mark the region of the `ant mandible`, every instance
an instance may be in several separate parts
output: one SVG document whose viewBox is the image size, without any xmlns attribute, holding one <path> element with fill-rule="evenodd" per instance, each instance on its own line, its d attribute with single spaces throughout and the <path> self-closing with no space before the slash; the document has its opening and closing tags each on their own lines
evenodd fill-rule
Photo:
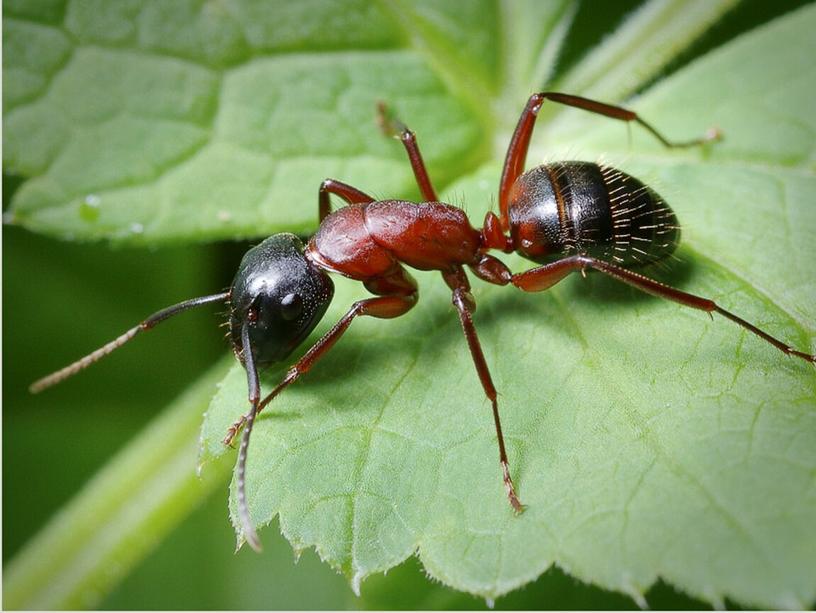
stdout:
<svg viewBox="0 0 816 613">
<path fill-rule="evenodd" d="M 72 364 L 32 384 L 31 391 L 36 393 L 73 375 L 132 339 L 136 334 L 193 307 L 216 302 L 230 303 L 229 333 L 234 353 L 246 369 L 250 410 L 230 427 L 223 443 L 230 444 L 243 427 L 237 462 L 238 511 L 245 539 L 257 551 L 261 545 L 250 518 L 245 491 L 247 452 L 255 417 L 272 400 L 314 366 L 344 334 L 356 317 L 394 318 L 405 314 L 418 302 L 418 286 L 405 267 L 440 271 L 449 289 L 484 393 L 491 402 L 504 485 L 510 505 L 517 513 L 523 510 L 511 477 L 502 431 L 495 388 L 472 320 L 476 305 L 464 267 L 488 283 L 514 286 L 529 293 L 546 290 L 571 273 L 591 268 L 645 292 L 709 313 L 717 312 L 790 355 L 815 363 L 816 356 L 798 351 L 709 300 L 678 290 L 629 269 L 668 258 L 679 242 L 680 229 L 674 212 L 656 192 L 638 180 L 612 167 L 576 161 L 548 163 L 523 171 L 538 111 L 546 100 L 642 126 L 668 148 L 696 146 L 719 138 L 718 131 L 709 131 L 704 137 L 686 142 L 672 142 L 630 110 L 572 95 L 545 91 L 531 96 L 521 115 L 507 151 L 499 187 L 499 217 L 488 211 L 481 230 L 473 228 L 463 210 L 439 201 L 424 164 L 414 133 L 380 107 L 381 127 L 402 141 L 424 201 L 377 200 L 347 184 L 329 178 L 319 186 L 319 228 L 305 247 L 293 233 L 274 234 L 245 254 L 229 291 L 188 300 L 159 311 L 114 340 Z M 281 381 L 262 401 L 258 370 L 289 357 L 321 320 L 334 294 L 329 271 L 361 282 L 374 297 L 355 302 L 343 317 L 290 367 Z M 490 250 L 517 253 L 541 265 L 514 275 Z M 348 205 L 331 213 L 330 193 L 342 198 Z"/>
</svg>

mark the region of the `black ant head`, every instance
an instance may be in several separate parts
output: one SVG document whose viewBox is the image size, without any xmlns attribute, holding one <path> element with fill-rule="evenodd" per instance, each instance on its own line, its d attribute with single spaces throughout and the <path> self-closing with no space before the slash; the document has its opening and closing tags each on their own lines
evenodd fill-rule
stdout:
<svg viewBox="0 0 816 613">
<path fill-rule="evenodd" d="M 334 286 L 329 276 L 303 256 L 303 243 L 294 234 L 282 233 L 271 236 L 245 254 L 234 279 L 231 290 L 230 335 L 235 353 L 243 361 L 241 332 L 244 321 L 248 323 L 249 339 L 256 365 L 261 368 L 284 359 L 306 338 L 323 316 L 333 296 Z"/>
</svg>

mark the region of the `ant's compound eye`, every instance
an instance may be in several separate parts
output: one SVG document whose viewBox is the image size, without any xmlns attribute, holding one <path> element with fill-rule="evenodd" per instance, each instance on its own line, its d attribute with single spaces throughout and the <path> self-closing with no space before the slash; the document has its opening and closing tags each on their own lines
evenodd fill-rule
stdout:
<svg viewBox="0 0 816 613">
<path fill-rule="evenodd" d="M 281 301 L 281 315 L 285 321 L 292 321 L 298 318 L 302 313 L 304 305 L 302 299 L 298 294 L 290 293 L 285 296 Z"/>
</svg>

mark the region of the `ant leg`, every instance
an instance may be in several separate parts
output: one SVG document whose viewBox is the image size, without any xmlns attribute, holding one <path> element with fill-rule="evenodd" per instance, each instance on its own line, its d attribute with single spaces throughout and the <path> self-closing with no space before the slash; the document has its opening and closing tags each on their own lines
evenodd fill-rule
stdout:
<svg viewBox="0 0 816 613">
<path fill-rule="evenodd" d="M 506 285 L 512 281 L 512 274 L 509 268 L 500 260 L 489 254 L 480 254 L 475 262 L 469 265 L 472 272 L 479 278 L 487 282 L 498 285 Z"/>
<path fill-rule="evenodd" d="M 366 204 L 374 201 L 374 198 L 355 188 L 342 182 L 330 178 L 324 180 L 321 184 L 319 190 L 319 222 L 322 222 L 331 212 L 331 206 L 329 194 L 334 194 L 342 198 L 349 204 L 354 204 L 359 203 Z"/>
<path fill-rule="evenodd" d="M 763 339 L 786 354 L 800 358 L 816 364 L 816 356 L 796 350 L 750 323 L 717 305 L 714 301 L 681 291 L 639 274 L 607 262 L 586 256 L 571 256 L 525 272 L 513 275 L 511 282 L 524 291 L 533 292 L 547 289 L 562 279 L 570 273 L 590 267 L 649 294 L 674 301 L 686 306 L 710 313 L 716 312 Z"/>
<path fill-rule="evenodd" d="M 309 370 L 313 364 L 335 343 L 350 324 L 354 317 L 361 315 L 367 315 L 379 318 L 393 318 L 404 314 L 416 304 L 418 298 L 416 282 L 406 270 L 400 267 L 394 272 L 384 277 L 378 277 L 364 282 L 365 289 L 381 297 L 357 301 L 341 320 L 318 341 L 288 371 L 283 382 L 260 403 L 258 410 L 262 410 L 283 388 Z M 246 421 L 246 416 L 242 416 L 229 429 L 223 441 L 223 445 L 231 445 L 235 436 Z M 290 377 L 294 377 L 291 381 L 287 382 Z"/>
<path fill-rule="evenodd" d="M 524 508 L 517 496 L 511 476 L 502 431 L 497 401 L 497 393 L 490 374 L 472 319 L 472 314 L 476 308 L 476 304 L 470 292 L 470 284 L 461 265 L 448 272 L 443 272 L 443 277 L 453 292 L 452 301 L 458 313 L 463 331 L 482 386 L 487 397 L 491 401 L 499 448 L 500 460 L 506 492 L 510 503 L 516 513 L 522 512 Z"/>
<path fill-rule="evenodd" d="M 540 92 L 531 96 L 522 112 L 507 150 L 499 190 L 499 202 L 502 227 L 506 232 L 509 228 L 509 192 L 516 179 L 523 173 L 530 142 L 538 113 L 544 101 L 547 100 L 622 121 L 638 123 L 668 148 L 683 148 L 698 145 L 717 140 L 722 136 L 717 129 L 710 129 L 703 137 L 687 141 L 677 142 L 669 140 L 651 125 L 630 110 L 574 95 L 552 92 Z"/>
<path fill-rule="evenodd" d="M 416 140 L 415 133 L 398 119 L 391 116 L 387 106 L 384 102 L 379 102 L 377 106 L 378 114 L 378 123 L 385 134 L 401 140 L 406 150 L 416 181 L 425 200 L 432 202 L 438 201 L 438 197 L 432 185 Z"/>
<path fill-rule="evenodd" d="M 238 433 L 247 421 L 247 415 L 242 415 L 239 419 L 234 422 L 228 429 L 226 434 L 222 441 L 223 445 L 232 447 L 233 442 Z"/>
<path fill-rule="evenodd" d="M 317 361 L 330 350 L 348 328 L 355 317 L 364 315 L 382 318 L 393 318 L 404 314 L 416 304 L 417 299 L 416 286 L 411 294 L 381 296 L 356 302 L 342 318 L 297 361 L 287 372 L 283 379 L 261 402 L 256 401 L 259 388 L 257 381 L 257 372 L 251 359 L 251 351 L 247 350 L 249 341 L 246 323 L 242 331 L 245 361 L 249 383 L 250 399 L 253 405 L 250 411 L 245 417 L 245 428 L 242 436 L 237 464 L 238 511 L 245 537 L 253 549 L 260 550 L 260 544 L 252 524 L 246 499 L 245 482 L 247 454 L 251 432 L 257 414 L 279 394 L 302 375 L 308 372 Z"/>
<path fill-rule="evenodd" d="M 282 382 L 262 400 L 257 410 L 261 410 L 286 387 L 311 369 L 312 365 L 329 350 L 346 330 L 356 316 L 365 315 L 381 318 L 391 318 L 401 316 L 417 303 L 416 282 L 401 269 L 393 277 L 366 282 L 366 288 L 375 293 L 386 293 L 377 289 L 386 289 L 390 295 L 358 301 L 323 337 L 312 346 L 306 354 L 288 370 Z M 229 427 L 222 443 L 227 446 L 231 446 L 236 436 L 248 421 L 248 415 L 243 415 Z"/>
<path fill-rule="evenodd" d="M 366 288 L 376 293 L 388 292 L 390 294 L 357 301 L 341 319 L 298 360 L 287 372 L 282 382 L 260 402 L 259 412 L 285 388 L 311 369 L 314 364 L 335 344 L 357 316 L 369 316 L 386 319 L 398 317 L 406 313 L 416 304 L 418 298 L 416 282 L 402 269 L 400 269 L 390 277 L 382 278 L 366 282 Z"/>
</svg>

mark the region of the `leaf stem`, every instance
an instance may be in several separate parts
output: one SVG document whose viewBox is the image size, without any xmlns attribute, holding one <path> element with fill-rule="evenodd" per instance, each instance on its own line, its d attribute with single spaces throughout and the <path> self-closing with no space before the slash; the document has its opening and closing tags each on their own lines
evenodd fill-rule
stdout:
<svg viewBox="0 0 816 613">
<path fill-rule="evenodd" d="M 659 73 L 666 65 L 736 4 L 738 0 L 651 0 L 636 11 L 621 24 L 616 31 L 586 55 L 580 63 L 572 69 L 558 85 L 561 90 L 594 98 L 616 101 L 625 99 Z"/>
<path fill-rule="evenodd" d="M 92 479 L 26 546 L 8 565 L 4 583 L 3 605 L 5 609 L 70 609 L 89 608 L 99 603 L 138 562 L 144 558 L 165 535 L 194 509 L 217 487 L 224 484 L 230 473 L 231 462 L 223 457 L 212 464 L 200 479 L 196 475 L 199 430 L 202 414 L 206 409 L 218 381 L 223 378 L 231 360 L 225 358 L 214 366 L 176 400 Z"/>
</svg>

